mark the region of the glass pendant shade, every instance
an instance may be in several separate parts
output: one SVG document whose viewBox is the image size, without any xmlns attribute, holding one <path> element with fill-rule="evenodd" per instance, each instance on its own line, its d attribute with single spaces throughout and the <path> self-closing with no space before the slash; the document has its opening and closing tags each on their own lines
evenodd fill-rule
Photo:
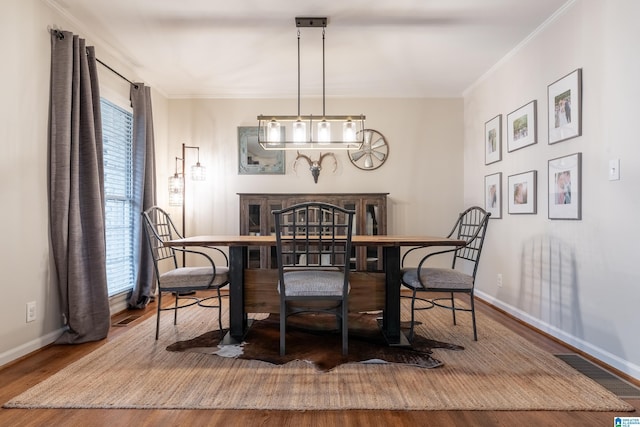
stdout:
<svg viewBox="0 0 640 427">
<path fill-rule="evenodd" d="M 197 162 L 197 164 L 192 166 L 191 169 L 191 179 L 195 181 L 202 181 L 206 180 L 206 168 L 199 163 L 201 162 Z"/>
<path fill-rule="evenodd" d="M 184 188 L 184 183 L 182 177 L 176 173 L 174 176 L 169 177 L 169 206 L 180 206 L 183 204 Z"/>
<path fill-rule="evenodd" d="M 267 129 L 267 142 L 270 142 L 275 143 L 280 142 L 280 123 L 274 120 L 273 120 L 269 122 Z"/>
<path fill-rule="evenodd" d="M 300 120 L 297 120 L 293 125 L 293 141 L 296 143 L 305 143 L 307 138 L 306 133 L 306 123 Z"/>
<path fill-rule="evenodd" d="M 357 128 L 356 123 L 350 120 L 348 121 L 343 123 L 343 141 L 348 142 L 356 142 L 356 138 Z"/>
<path fill-rule="evenodd" d="M 330 123 L 325 120 L 323 120 L 317 124 L 317 141 L 320 143 L 329 143 L 331 140 L 331 132 Z"/>
</svg>

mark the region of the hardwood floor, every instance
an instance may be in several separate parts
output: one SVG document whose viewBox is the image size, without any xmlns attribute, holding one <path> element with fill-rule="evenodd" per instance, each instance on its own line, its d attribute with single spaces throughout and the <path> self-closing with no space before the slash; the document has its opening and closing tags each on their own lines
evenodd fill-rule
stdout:
<svg viewBox="0 0 640 427">
<path fill-rule="evenodd" d="M 628 400 L 637 411 L 629 413 L 594 412 L 527 411 L 400 411 L 378 410 L 318 411 L 220 410 L 147 410 L 111 409 L 0 409 L 0 426 L 183 426 L 345 426 L 480 426 L 611 426 L 615 416 L 639 417 L 640 399 Z M 127 333 L 131 326 L 155 314 L 153 306 L 142 312 L 122 313 L 114 317 L 114 323 L 132 314 L 143 314 L 140 318 L 132 322 L 129 327 L 113 327 L 107 339 L 101 342 L 70 346 L 50 346 L 0 369 L 0 405 L 102 345 L 120 334 Z M 573 351 L 485 304 L 479 303 L 476 310 L 499 321 L 540 347 L 550 352 L 569 353 Z"/>
</svg>

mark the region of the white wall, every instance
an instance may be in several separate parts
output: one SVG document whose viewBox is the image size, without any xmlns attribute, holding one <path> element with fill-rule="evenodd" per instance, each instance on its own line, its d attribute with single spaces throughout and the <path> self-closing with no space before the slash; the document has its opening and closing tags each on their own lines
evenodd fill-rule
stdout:
<svg viewBox="0 0 640 427">
<path fill-rule="evenodd" d="M 167 206 L 167 178 L 174 172 L 176 156 L 180 156 L 182 142 L 201 147 L 201 162 L 208 167 L 209 179 L 205 183 L 190 185 L 188 197 L 188 233 L 236 233 L 238 229 L 238 192 L 389 192 L 389 226 L 392 233 L 441 233 L 448 229 L 451 217 L 462 207 L 462 183 L 463 117 L 462 100 L 327 100 L 327 109 L 337 113 L 365 113 L 368 117 L 367 125 L 384 133 L 390 144 L 390 160 L 375 172 L 361 171 L 352 166 L 345 153 L 336 153 L 339 165 L 335 175 L 325 168 L 315 185 L 308 170 L 302 166 L 295 175 L 292 166 L 295 153 L 287 154 L 287 171 L 285 176 L 240 176 L 237 172 L 237 126 L 256 126 L 256 115 L 278 110 L 287 113 L 297 107 L 294 100 L 167 100 L 161 93 L 153 91 L 153 100 L 158 178 L 158 204 Z M 2 44 L 0 55 L 8 66 L 0 68 L 0 138 L 4 152 L 0 159 L 0 184 L 6 208 L 0 211 L 1 234 L 8 244 L 0 245 L 0 269 L 3 273 L 0 290 L 0 366 L 52 342 L 59 335 L 62 322 L 57 289 L 49 278 L 54 272 L 50 263 L 47 186 L 47 135 L 50 53 L 49 26 L 71 31 L 87 39 L 87 44 L 96 46 L 96 56 L 130 79 L 145 81 L 107 42 L 93 37 L 92 30 L 65 16 L 63 11 L 53 10 L 45 0 L 9 0 L 3 2 L 0 23 L 9 41 Z M 128 84 L 98 65 L 102 95 L 126 106 L 128 96 Z M 37 321 L 26 324 L 26 304 L 30 301 L 37 301 Z M 180 220 L 180 209 L 174 209 L 174 219 Z M 188 150 L 187 159 L 193 161 L 195 153 Z M 314 99 L 316 111 L 320 104 Z"/>
<path fill-rule="evenodd" d="M 175 169 L 175 156 L 180 156 L 182 143 L 200 147 L 200 160 L 208 169 L 209 177 L 206 182 L 187 182 L 187 234 L 236 234 L 239 230 L 238 192 L 323 192 L 389 192 L 389 233 L 404 234 L 420 233 L 442 234 L 447 232 L 455 215 L 462 208 L 462 99 L 377 99 L 327 100 L 327 113 L 332 114 L 364 114 L 368 117 L 365 126 L 382 132 L 389 144 L 389 159 L 380 168 L 373 171 L 363 171 L 352 165 L 344 151 L 334 150 L 339 166 L 334 174 L 332 165 L 326 160 L 316 185 L 306 164 L 298 165 L 296 174 L 293 165 L 297 152 L 286 152 L 286 175 L 238 175 L 238 126 L 257 126 L 257 114 L 286 114 L 296 110 L 296 100 L 237 100 L 221 99 L 216 100 L 171 100 L 169 140 L 171 150 L 159 168 L 159 194 L 166 193 L 166 181 Z M 311 114 L 322 110 L 317 100 L 302 100 L 303 107 L 308 104 Z M 187 152 L 187 168 L 196 161 L 196 152 L 191 150 Z M 314 159 L 319 158 L 320 151 L 302 151 Z M 171 215 L 178 221 L 181 217 L 180 208 L 174 208 Z"/>
<path fill-rule="evenodd" d="M 52 342 L 59 336 L 62 323 L 58 290 L 50 279 L 54 272 L 50 259 L 47 192 L 48 160 L 47 136 L 50 62 L 50 38 L 47 27 L 52 26 L 74 32 L 87 39 L 87 45 L 96 45 L 96 53 L 99 58 L 132 80 L 137 78 L 133 70 L 118 60 L 104 42 L 90 39 L 90 30 L 82 28 L 81 24 L 71 22 L 41 0 L 4 0 L 1 7 L 0 26 L 8 33 L 0 48 L 3 65 L 0 69 L 0 140 L 2 151 L 0 158 L 0 185 L 4 208 L 0 212 L 0 234 L 5 242 L 0 247 L 0 294 L 0 366 Z M 128 84 L 102 67 L 98 66 L 102 95 L 113 97 L 121 104 L 128 101 Z M 153 97 L 158 152 L 166 153 L 167 118 L 168 100 L 155 91 Z M 26 324 L 26 304 L 30 301 L 37 301 L 37 320 Z"/>
<path fill-rule="evenodd" d="M 640 236 L 637 214 L 640 203 L 636 192 L 640 176 L 640 146 L 634 124 L 640 111 L 637 101 L 640 94 L 640 63 L 636 43 L 640 38 L 640 27 L 636 24 L 640 11 L 640 2 L 633 0 L 577 0 L 465 94 L 465 171 L 464 196 L 467 203 L 483 203 L 483 176 L 498 172 L 503 174 L 503 219 L 491 220 L 478 281 L 480 295 L 503 308 L 636 378 L 640 378 L 640 342 L 637 330 L 640 319 L 637 308 L 640 297 L 637 242 Z M 583 136 L 551 145 L 547 143 L 547 85 L 578 68 L 583 69 Z M 483 144 L 484 122 L 498 114 L 503 114 L 503 136 L 506 131 L 506 115 L 535 98 L 538 102 L 538 144 L 510 153 L 506 152 L 506 135 L 503 140 L 503 161 L 485 166 Z M 547 160 L 577 152 L 583 153 L 582 221 L 548 220 Z M 506 176 L 529 170 L 538 170 L 538 210 L 536 215 L 508 215 L 507 210 Z M 608 181 L 608 160 L 620 158 L 621 181 Z M 501 272 L 504 286 L 498 288 L 496 277 Z"/>
<path fill-rule="evenodd" d="M 0 245 L 0 269 L 3 273 L 0 285 L 2 294 L 0 314 L 0 358 L 4 351 L 23 345 L 52 331 L 61 315 L 48 307 L 44 300 L 57 301 L 57 294 L 47 286 L 50 272 L 49 261 L 46 178 L 47 151 L 46 147 L 49 81 L 48 76 L 50 58 L 48 54 L 49 40 L 46 25 L 47 16 L 40 3 L 35 1 L 23 2 L 16 0 L 3 3 L 0 25 L 10 35 L 1 48 L 4 66 L 0 67 L 0 139 L 3 154 L 0 158 L 0 185 L 3 202 L 0 223 L 5 244 Z M 39 301 L 37 322 L 26 324 L 26 302 Z"/>
</svg>

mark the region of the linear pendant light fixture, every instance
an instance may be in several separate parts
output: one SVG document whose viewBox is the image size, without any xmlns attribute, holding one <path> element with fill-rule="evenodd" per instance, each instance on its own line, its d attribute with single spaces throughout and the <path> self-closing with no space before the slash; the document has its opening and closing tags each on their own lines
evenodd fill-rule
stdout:
<svg viewBox="0 0 640 427">
<path fill-rule="evenodd" d="M 325 108 L 325 52 L 324 45 L 327 17 L 296 17 L 298 44 L 298 114 L 286 116 L 280 115 L 258 115 L 258 141 L 264 150 L 333 149 L 359 149 L 364 141 L 364 115 L 326 115 Z M 301 115 L 300 110 L 300 27 L 322 27 L 322 64 L 323 68 L 322 95 L 322 115 Z"/>
</svg>

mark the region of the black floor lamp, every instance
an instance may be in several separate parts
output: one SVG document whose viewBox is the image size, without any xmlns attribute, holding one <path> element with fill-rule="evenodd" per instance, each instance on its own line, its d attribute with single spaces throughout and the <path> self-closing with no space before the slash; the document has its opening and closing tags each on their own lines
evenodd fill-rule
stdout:
<svg viewBox="0 0 640 427">
<path fill-rule="evenodd" d="M 183 143 L 182 148 L 181 157 L 176 157 L 176 167 L 174 175 L 169 178 L 169 206 L 182 206 L 182 233 L 183 237 L 187 237 L 186 228 L 186 180 L 185 175 L 186 149 L 193 149 L 197 150 L 197 162 L 191 168 L 191 180 L 196 181 L 201 181 L 206 180 L 206 168 L 200 164 L 199 157 L 199 146 L 188 146 Z M 186 255 L 183 251 L 183 266 L 186 266 Z M 178 162 L 181 162 L 180 174 L 178 171 Z"/>
</svg>

